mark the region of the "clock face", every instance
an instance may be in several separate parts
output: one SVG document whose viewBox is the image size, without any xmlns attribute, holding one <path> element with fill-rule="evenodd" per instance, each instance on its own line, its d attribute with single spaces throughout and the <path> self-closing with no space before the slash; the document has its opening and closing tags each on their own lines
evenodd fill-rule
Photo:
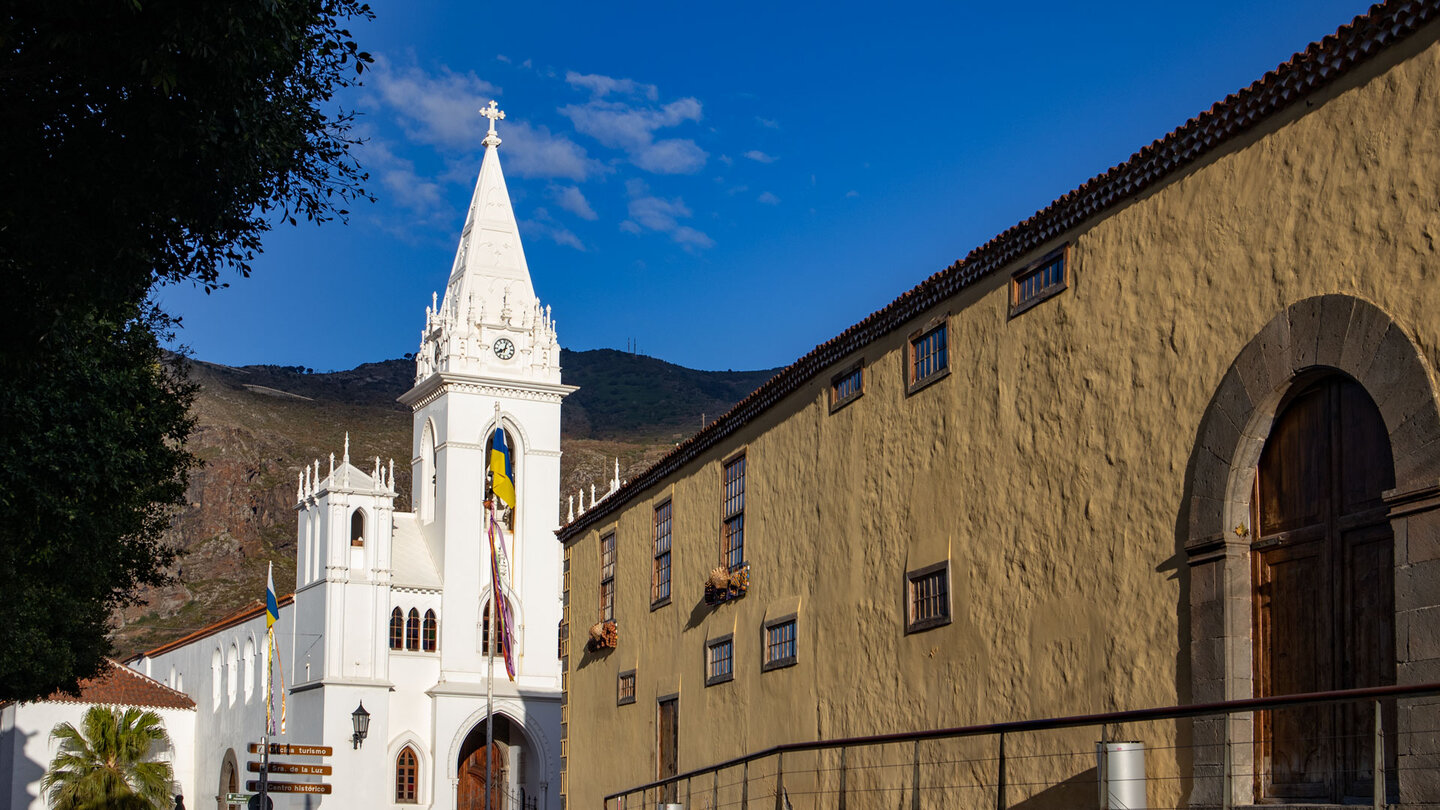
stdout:
<svg viewBox="0 0 1440 810">
<path fill-rule="evenodd" d="M 507 338 L 499 338 L 493 345 L 494 352 L 499 359 L 507 360 L 514 356 L 515 350 L 514 344 Z"/>
</svg>

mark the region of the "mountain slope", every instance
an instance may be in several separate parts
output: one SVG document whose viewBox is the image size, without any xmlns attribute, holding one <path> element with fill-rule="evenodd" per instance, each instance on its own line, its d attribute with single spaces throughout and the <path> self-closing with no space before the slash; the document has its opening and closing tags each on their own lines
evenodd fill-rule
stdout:
<svg viewBox="0 0 1440 810">
<path fill-rule="evenodd" d="M 328 471 L 329 453 L 340 454 L 349 432 L 352 462 L 363 469 L 395 459 L 399 510 L 409 510 L 411 435 L 410 411 L 395 399 L 413 383 L 414 363 L 398 358 L 332 373 L 308 373 L 304 368 L 264 365 L 237 368 L 191 361 L 190 377 L 201 386 L 194 409 L 198 425 L 188 445 L 203 463 L 192 474 L 185 507 L 176 514 L 168 540 L 181 550 L 173 585 L 141 594 L 146 602 L 118 615 L 115 643 L 121 655 L 154 646 L 204 626 L 262 596 L 267 563 L 274 561 L 277 588 L 285 593 L 293 582 L 295 561 L 295 500 L 297 476 L 303 466 L 319 459 L 322 476 Z M 562 407 L 562 518 L 567 494 L 594 484 L 605 487 L 619 459 L 622 478 L 629 478 L 657 460 L 677 442 L 699 428 L 702 416 L 712 421 L 774 372 L 698 372 L 651 358 L 610 350 L 561 353 L 564 382 L 582 386 Z"/>
</svg>

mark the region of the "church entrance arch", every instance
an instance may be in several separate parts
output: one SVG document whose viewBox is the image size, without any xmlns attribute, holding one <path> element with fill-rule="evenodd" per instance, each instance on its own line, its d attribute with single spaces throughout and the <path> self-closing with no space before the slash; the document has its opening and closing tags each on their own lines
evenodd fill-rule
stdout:
<svg viewBox="0 0 1440 810">
<path fill-rule="evenodd" d="M 528 770 L 536 759 L 533 749 L 521 725 L 505 715 L 496 713 L 492 745 L 486 747 L 486 723 L 483 719 L 470 730 L 461 747 L 458 758 L 458 795 L 457 810 L 533 810 L 537 805 L 534 787 L 538 781 Z M 487 760 L 489 767 L 489 778 L 487 782 Z M 486 803 L 487 793 L 490 801 L 488 809 Z"/>
<path fill-rule="evenodd" d="M 1440 556 L 1412 539 L 1440 534 L 1440 406 L 1430 362 L 1406 329 L 1378 306 L 1350 295 L 1325 295 L 1298 301 L 1281 311 L 1245 345 L 1217 385 L 1199 424 L 1186 475 L 1185 504 L 1178 540 L 1186 565 L 1181 591 L 1189 669 L 1181 700 L 1198 703 L 1372 683 L 1422 683 L 1426 661 L 1415 654 L 1418 620 L 1440 606 L 1440 582 L 1409 577 L 1410 570 Z M 1368 783 L 1344 773 L 1369 754 L 1368 743 L 1341 739 L 1358 727 L 1373 735 L 1373 707 L 1350 713 L 1245 714 L 1195 720 L 1196 739 L 1230 740 L 1231 774 L 1256 774 L 1255 780 L 1221 778 L 1224 746 L 1196 746 L 1190 804 L 1323 803 L 1369 791 Z M 1388 787 L 1404 803 L 1440 802 L 1440 792 L 1412 773 L 1426 767 L 1416 754 L 1402 749 L 1389 759 Z M 1440 712 L 1412 707 L 1382 715 L 1388 738 L 1405 740 L 1440 721 Z"/>
</svg>

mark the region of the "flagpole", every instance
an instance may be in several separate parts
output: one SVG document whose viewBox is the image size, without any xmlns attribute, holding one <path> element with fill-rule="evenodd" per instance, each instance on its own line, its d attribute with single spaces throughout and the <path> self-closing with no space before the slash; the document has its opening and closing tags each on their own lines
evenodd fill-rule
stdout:
<svg viewBox="0 0 1440 810">
<path fill-rule="evenodd" d="M 485 810 L 499 810 L 490 804 L 493 793 L 493 694 L 495 646 L 497 639 L 497 625 L 499 603 L 498 594 L 494 593 L 495 578 L 492 573 L 496 562 L 493 558 L 494 545 L 491 541 L 492 593 L 487 619 L 488 642 L 486 646 L 488 659 L 486 741 L 485 757 L 486 762 L 485 797 Z M 492 499 L 486 499 L 487 531 L 494 533 L 494 505 Z"/>
</svg>

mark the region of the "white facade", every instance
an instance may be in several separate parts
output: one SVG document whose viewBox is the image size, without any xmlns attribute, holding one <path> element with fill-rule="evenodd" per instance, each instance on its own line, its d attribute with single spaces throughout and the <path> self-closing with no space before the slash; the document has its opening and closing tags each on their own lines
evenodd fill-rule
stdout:
<svg viewBox="0 0 1440 810">
<path fill-rule="evenodd" d="M 276 808 L 483 807 L 483 757 L 490 662 L 483 641 L 491 578 L 486 506 L 487 443 L 497 426 L 507 432 L 518 502 L 503 534 L 510 556 L 502 570 L 514 617 L 516 678 L 511 682 L 499 657 L 494 664 L 495 763 L 505 799 L 499 810 L 559 808 L 561 694 L 559 652 L 561 549 L 552 532 L 559 526 L 560 402 L 574 388 L 560 384 L 559 349 L 553 322 L 535 295 L 499 161 L 494 120 L 504 117 L 492 104 L 484 159 L 443 299 L 427 306 L 414 387 L 400 400 L 413 408 L 413 513 L 394 512 L 394 462 L 352 461 L 349 439 L 339 456 L 306 468 L 297 485 L 297 570 L 294 599 L 282 599 L 275 634 L 287 695 L 286 729 L 270 742 L 333 747 L 331 757 L 275 757 L 276 762 L 329 765 L 332 775 L 274 774 L 271 781 L 326 783 L 332 794 L 272 794 Z M 223 795 L 253 779 L 247 744 L 260 742 L 265 726 L 265 614 L 258 607 L 128 662 L 132 668 L 191 696 L 197 705 L 187 738 L 194 757 L 180 778 L 189 808 L 226 807 Z M 397 766 L 406 750 L 415 757 L 417 776 L 413 800 L 397 785 Z M 352 713 L 362 704 L 370 716 L 368 735 L 360 748 L 352 747 Z M 400 611 L 399 647 L 392 635 L 392 616 Z"/>
</svg>

